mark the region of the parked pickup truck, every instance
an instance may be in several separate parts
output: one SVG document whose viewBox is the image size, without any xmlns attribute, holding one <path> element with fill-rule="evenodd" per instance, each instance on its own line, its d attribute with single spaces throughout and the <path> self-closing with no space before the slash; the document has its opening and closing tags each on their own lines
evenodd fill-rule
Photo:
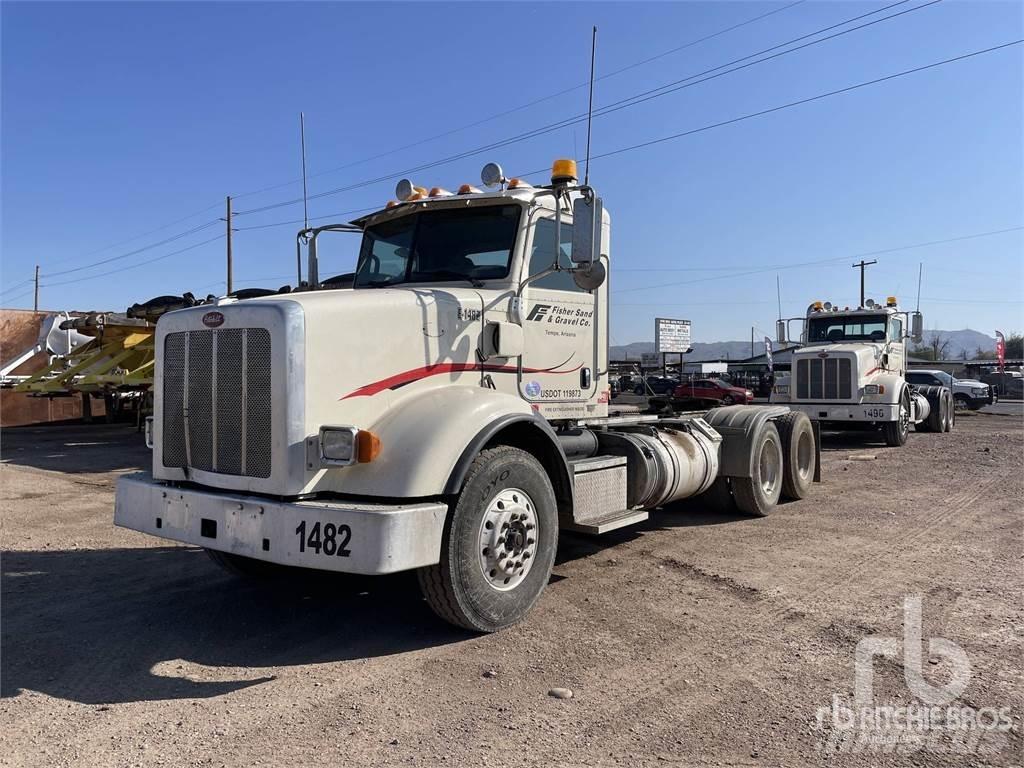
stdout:
<svg viewBox="0 0 1024 768">
<path fill-rule="evenodd" d="M 979 381 L 973 380 L 957 379 L 947 372 L 940 370 L 925 370 L 917 369 L 908 372 L 906 376 L 907 383 L 914 385 L 945 386 L 952 391 L 956 407 L 977 410 L 993 402 L 995 398 L 991 387 Z"/>
</svg>

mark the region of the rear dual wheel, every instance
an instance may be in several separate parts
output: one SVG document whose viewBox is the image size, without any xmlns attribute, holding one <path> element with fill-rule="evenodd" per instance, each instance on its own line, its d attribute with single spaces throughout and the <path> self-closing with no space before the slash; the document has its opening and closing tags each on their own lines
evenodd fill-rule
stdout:
<svg viewBox="0 0 1024 768">
<path fill-rule="evenodd" d="M 781 441 L 784 459 L 784 470 L 781 496 L 795 501 L 804 498 L 809 492 L 817 467 L 817 455 L 814 433 L 810 418 L 804 413 L 794 411 L 775 420 Z"/>
</svg>

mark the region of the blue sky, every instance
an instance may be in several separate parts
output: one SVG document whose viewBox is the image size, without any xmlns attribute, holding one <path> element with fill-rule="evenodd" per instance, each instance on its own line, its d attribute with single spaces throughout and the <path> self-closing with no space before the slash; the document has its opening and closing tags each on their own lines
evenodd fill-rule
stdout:
<svg viewBox="0 0 1024 768">
<path fill-rule="evenodd" d="M 598 25 L 598 75 L 621 69 L 791 3 L 782 2 L 528 3 L 3 3 L 2 8 L 2 306 L 30 307 L 32 267 L 41 264 L 43 309 L 116 309 L 159 294 L 224 290 L 224 239 L 197 245 L 222 234 L 224 196 L 237 195 L 236 212 L 299 197 L 298 112 L 305 111 L 311 195 L 382 177 L 585 112 L 587 89 L 578 88 L 487 122 L 479 121 L 586 82 L 591 25 Z M 878 254 L 868 273 L 868 296 L 896 294 L 913 303 L 919 261 L 924 263 L 923 307 L 927 328 L 1024 330 L 1024 157 L 1022 153 L 1022 45 L 593 162 L 591 176 L 613 218 L 612 333 L 615 344 L 651 339 L 655 315 L 692 319 L 695 341 L 748 338 L 751 326 L 770 334 L 776 314 L 776 275 L 781 281 L 784 314 L 799 315 L 811 299 L 855 304 L 859 255 L 968 236 L 955 242 Z M 689 130 L 1024 37 L 1021 3 L 946 1 L 594 120 L 594 155 Z M 597 82 L 594 103 L 599 107 L 883 7 L 889 3 L 807 2 Z M 292 280 L 296 223 L 301 204 L 236 216 L 235 279 L 240 285 L 277 285 Z M 477 180 L 484 161 L 497 160 L 512 175 L 546 167 L 555 156 L 583 155 L 586 128 L 578 125 L 413 174 L 416 183 L 451 187 Z M 393 179 L 310 201 L 311 217 L 381 205 L 392 196 Z M 356 242 L 339 238 L 324 247 L 322 275 L 344 271 L 353 265 Z M 190 234 L 125 258 L 81 269 L 193 230 Z M 913 0 L 856 22 L 869 21 L 928 2 Z"/>
</svg>

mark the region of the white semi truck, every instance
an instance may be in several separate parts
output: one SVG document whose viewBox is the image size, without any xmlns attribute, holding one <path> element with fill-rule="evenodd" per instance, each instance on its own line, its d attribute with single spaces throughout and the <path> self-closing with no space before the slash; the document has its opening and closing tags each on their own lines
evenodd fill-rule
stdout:
<svg viewBox="0 0 1024 768">
<path fill-rule="evenodd" d="M 548 582 L 561 529 L 599 534 L 648 519 L 649 510 L 704 493 L 709 503 L 764 516 L 781 497 L 802 498 L 819 471 L 816 435 L 808 418 L 785 407 L 730 406 L 705 414 L 609 416 L 608 325 L 609 216 L 592 187 L 577 184 L 575 162 L 555 161 L 550 186 L 536 187 L 504 176 L 497 164 L 486 165 L 482 179 L 494 192 L 464 184 L 456 193 L 399 182 L 396 201 L 349 224 L 308 229 L 308 280 L 299 291 L 183 309 L 161 316 L 157 332 L 154 413 L 148 439 L 153 449 L 152 472 L 125 476 L 118 483 L 115 518 L 118 525 L 206 549 L 217 563 L 243 575 L 265 572 L 269 564 L 364 574 L 416 570 L 428 603 L 443 619 L 475 631 L 496 631 L 523 618 Z M 319 281 L 318 238 L 327 231 L 356 231 L 362 240 L 355 274 Z"/>
<path fill-rule="evenodd" d="M 899 310 L 895 297 L 888 297 L 884 306 L 867 299 L 862 307 L 840 309 L 829 302 L 816 301 L 809 306 L 805 317 L 780 319 L 777 324 L 778 342 L 786 344 L 791 322 L 802 321 L 801 346 L 792 353 L 790 374 L 777 377 L 770 399 L 773 404 L 784 404 L 833 429 L 881 429 L 888 446 L 901 446 L 906 443 L 911 424 L 919 431 L 949 432 L 954 425 L 955 409 L 952 395 L 947 387 L 910 385 L 906 380 L 907 366 L 906 339 L 920 341 L 924 321 L 920 312 L 909 313 Z"/>
</svg>

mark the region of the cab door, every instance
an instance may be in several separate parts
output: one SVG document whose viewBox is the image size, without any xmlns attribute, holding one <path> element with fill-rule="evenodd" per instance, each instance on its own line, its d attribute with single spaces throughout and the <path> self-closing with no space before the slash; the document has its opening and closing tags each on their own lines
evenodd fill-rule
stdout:
<svg viewBox="0 0 1024 768">
<path fill-rule="evenodd" d="M 596 294 L 606 286 L 591 292 L 578 288 L 570 272 L 557 272 L 533 282 L 524 289 L 521 310 L 523 322 L 524 346 L 519 384 L 520 395 L 536 407 L 547 418 L 571 418 L 587 414 L 587 402 L 597 397 L 595 348 Z M 522 279 L 550 268 L 555 260 L 555 225 L 554 218 L 535 218 L 531 226 Z M 563 219 L 560 232 L 559 263 L 566 268 L 571 267 L 572 225 Z"/>
</svg>

